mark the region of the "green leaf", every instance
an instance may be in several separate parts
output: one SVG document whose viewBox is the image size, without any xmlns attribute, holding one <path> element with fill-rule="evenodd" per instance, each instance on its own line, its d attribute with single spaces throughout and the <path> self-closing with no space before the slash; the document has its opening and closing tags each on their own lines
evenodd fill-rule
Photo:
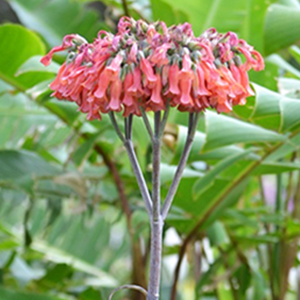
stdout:
<svg viewBox="0 0 300 300">
<path fill-rule="evenodd" d="M 101 294 L 101 292 L 93 288 L 88 288 L 80 294 L 79 299 L 82 300 L 104 300 L 104 299 Z"/>
<path fill-rule="evenodd" d="M 249 117 L 252 119 L 259 118 L 272 115 L 280 115 L 280 109 L 279 102 L 282 97 L 281 95 L 263 87 L 256 84 L 253 84 L 254 88 L 255 88 L 256 96 L 255 106 L 253 110 L 252 115 Z"/>
<path fill-rule="evenodd" d="M 244 235 L 242 236 L 235 235 L 234 237 L 238 242 L 242 243 L 251 244 L 251 245 L 255 244 L 270 243 L 275 243 L 279 241 L 279 238 L 275 236 L 267 234 L 263 235 L 247 236 Z"/>
<path fill-rule="evenodd" d="M 274 161 L 278 160 L 291 153 L 300 149 L 300 134 L 297 134 L 287 141 L 272 153 L 266 158 L 266 161 Z"/>
<path fill-rule="evenodd" d="M 300 7 L 299 3 L 293 2 L 296 5 L 290 5 L 274 4 L 270 6 L 267 12 L 266 16 L 264 29 L 265 43 L 265 53 L 270 54 L 276 52 L 281 49 L 285 48 L 293 44 L 299 40 L 300 32 Z"/>
<path fill-rule="evenodd" d="M 221 222 L 217 221 L 218 222 L 214 222 L 211 226 L 207 228 L 206 233 L 207 231 L 207 237 L 209 238 L 211 245 L 218 247 L 229 242 L 229 239 L 223 224 Z"/>
<path fill-rule="evenodd" d="M 41 72 L 54 73 L 54 74 L 58 73 L 60 66 L 60 65 L 52 61 L 50 65 L 46 68 L 45 67 L 40 61 L 42 57 L 41 55 L 38 55 L 30 57 L 27 61 L 26 61 L 22 64 L 15 75 L 18 76 L 25 73 L 30 72 Z"/>
<path fill-rule="evenodd" d="M 256 169 L 254 173 L 255 175 L 272 174 L 278 174 L 286 172 L 290 172 L 296 170 L 300 170 L 300 164 L 296 163 L 282 162 L 264 162 Z"/>
<path fill-rule="evenodd" d="M 289 97 L 294 98 L 300 98 L 300 80 L 295 79 L 291 78 L 278 78 L 278 88 L 281 95 Z"/>
<path fill-rule="evenodd" d="M 283 98 L 281 102 L 280 102 L 282 114 L 282 119 L 281 130 L 284 131 L 288 130 L 297 125 L 299 125 L 300 121 L 299 113 L 300 109 L 300 99 L 295 99 Z"/>
<path fill-rule="evenodd" d="M 266 61 L 273 64 L 286 71 L 294 75 L 299 78 L 300 78 L 300 71 L 294 67 L 286 61 L 280 56 L 277 54 L 272 54 L 266 58 Z"/>
<path fill-rule="evenodd" d="M 179 125 L 178 128 L 177 140 L 176 151 L 173 159 L 172 162 L 174 164 L 178 163 L 182 153 L 185 144 L 188 131 L 188 128 L 185 126 Z M 189 158 L 189 162 L 197 159 L 202 148 L 205 142 L 205 134 L 199 131 L 196 131 L 193 144 L 191 150 Z"/>
<path fill-rule="evenodd" d="M 224 115 L 219 115 L 210 111 L 206 111 L 206 127 L 207 139 L 204 148 L 205 151 L 224 146 L 229 145 L 236 143 L 265 142 L 274 142 L 281 141 L 285 140 L 285 137 L 274 132 L 269 130 L 264 129 L 258 126 L 247 123 Z"/>
<path fill-rule="evenodd" d="M 261 273 L 257 271 L 253 271 L 252 282 L 254 289 L 254 294 L 252 299 L 255 300 L 261 300 L 265 299 L 267 289 L 267 285 L 265 281 L 264 277 Z"/>
<path fill-rule="evenodd" d="M 72 156 L 72 160 L 74 161 L 77 166 L 80 166 L 87 158 L 90 154 L 92 150 L 94 145 L 99 137 L 99 133 L 97 133 L 87 139 L 84 143 L 79 146 L 73 154 Z"/>
<path fill-rule="evenodd" d="M 57 118 L 32 101 L 29 101 L 25 95 L 21 93 L 16 94 L 8 93 L 4 93 L 0 98 L 0 148 L 17 148 L 21 146 L 28 135 L 31 135 L 33 130 L 37 133 L 42 130 L 41 125 L 46 126 L 50 126 L 57 122 Z"/>
<path fill-rule="evenodd" d="M 293 57 L 298 63 L 299 65 L 300 63 L 300 51 L 299 47 L 298 47 L 294 45 L 290 47 L 289 50 L 289 51 Z"/>
<path fill-rule="evenodd" d="M 47 79 L 48 74 L 44 75 L 44 77 L 32 75 L 24 74 L 16 78 L 15 75 L 20 66 L 28 60 L 32 56 L 45 54 L 45 47 L 42 41 L 36 34 L 25 28 L 19 25 L 11 24 L 7 24 L 0 26 L 0 78 L 14 86 L 17 86 L 24 89 L 33 85 L 41 80 Z"/>
<path fill-rule="evenodd" d="M 194 199 L 200 198 L 199 197 L 199 196 L 212 186 L 217 178 L 218 175 L 225 170 L 230 167 L 236 162 L 244 158 L 249 154 L 250 154 L 252 150 L 250 149 L 251 150 L 244 151 L 235 155 L 232 155 L 218 163 L 212 170 L 208 172 L 194 184 L 193 189 L 193 195 Z"/>
<path fill-rule="evenodd" d="M 31 152 L 26 151 L 6 150 L 0 150 L 0 166 L 1 164 L 0 173 L 0 180 L 3 181 L 11 180 L 13 181 L 28 176 L 32 177 L 41 176 L 51 176 L 59 174 L 59 170 L 42 159 L 36 154 Z"/>
<path fill-rule="evenodd" d="M 189 20 L 189 15 L 181 10 L 175 8 L 174 5 L 168 4 L 168 2 L 167 1 L 159 0 L 151 0 L 151 5 L 153 17 L 154 20 L 162 20 L 169 26 L 174 25 L 172 24 L 177 24 L 185 22 Z"/>
<path fill-rule="evenodd" d="M 98 268 L 63 251 L 54 247 L 53 247 L 42 241 L 37 241 L 37 240 L 32 243 L 31 248 L 36 251 L 44 255 L 46 260 L 58 263 L 71 265 L 75 269 L 82 272 L 95 276 L 99 281 L 99 286 L 112 287 L 117 285 L 118 283 L 116 279 L 107 273 Z"/>
<path fill-rule="evenodd" d="M 67 298 L 58 297 L 54 296 L 50 296 L 43 294 L 36 294 L 32 293 L 20 292 L 13 290 L 7 289 L 3 287 L 0 287 L 0 294 L 2 299 L 5 300 L 67 300 Z"/>
<path fill-rule="evenodd" d="M 162 184 L 173 180 L 177 167 L 177 165 L 173 165 L 161 164 L 161 182 Z M 198 178 L 204 175 L 200 172 L 192 169 L 190 168 L 185 168 L 183 174 L 182 178 L 191 178 L 195 177 Z"/>
<path fill-rule="evenodd" d="M 83 5 L 79 5 L 77 1 L 60 0 L 46 1 L 41 2 L 34 0 L 9 0 L 12 7 L 23 24 L 29 28 L 40 33 L 48 42 L 51 47 L 59 45 L 62 43 L 62 39 L 66 34 L 77 33 L 90 40 L 96 37 L 97 33 L 101 26 L 99 14 Z"/>
</svg>

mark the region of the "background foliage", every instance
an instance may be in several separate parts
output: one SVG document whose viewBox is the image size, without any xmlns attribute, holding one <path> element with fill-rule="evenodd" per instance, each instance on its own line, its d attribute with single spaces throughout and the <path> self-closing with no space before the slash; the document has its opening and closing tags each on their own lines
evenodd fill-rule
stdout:
<svg viewBox="0 0 300 300">
<path fill-rule="evenodd" d="M 107 299 L 110 290 L 120 284 L 134 282 L 144 286 L 146 282 L 149 247 L 149 229 L 143 204 L 125 152 L 106 117 L 100 122 L 86 122 L 73 105 L 50 98 L 49 83 L 54 77 L 63 58 L 57 55 L 51 67 L 45 68 L 38 61 L 52 46 L 59 45 L 64 34 L 79 33 L 91 41 L 100 29 L 114 31 L 118 18 L 125 12 L 122 1 L 60 0 L 1 0 L 0 5 L 0 278 L 0 300 L 92 300 Z M 130 14 L 136 18 L 143 18 L 149 21 L 161 19 L 169 25 L 189 21 L 197 35 L 212 25 L 220 31 L 235 31 L 264 54 L 267 68 L 261 73 L 250 74 L 257 97 L 250 98 L 245 106 L 235 108 L 231 115 L 220 115 L 208 110 L 202 117 L 190 159 L 168 220 L 164 236 L 164 259 L 162 299 L 171 299 L 178 279 L 177 299 L 235 300 L 296 299 L 300 297 L 299 287 L 300 175 L 299 149 L 300 143 L 300 23 L 300 3 L 296 0 L 184 0 L 140 0 L 127 2 Z M 172 111 L 164 137 L 162 175 L 162 192 L 165 196 L 181 153 L 187 131 L 187 114 Z M 134 134 L 135 146 L 146 177 L 150 177 L 151 147 L 141 120 L 135 119 Z M 115 299 L 143 299 L 140 295 L 121 293 Z"/>
</svg>

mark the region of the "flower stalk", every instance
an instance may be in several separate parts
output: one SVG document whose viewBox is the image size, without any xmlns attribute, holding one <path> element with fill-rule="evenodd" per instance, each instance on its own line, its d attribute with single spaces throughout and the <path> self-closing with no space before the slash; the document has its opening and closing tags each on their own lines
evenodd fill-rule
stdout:
<svg viewBox="0 0 300 300">
<path fill-rule="evenodd" d="M 150 194 L 139 163 L 136 156 L 131 137 L 132 125 L 132 118 L 125 118 L 125 137 L 122 133 L 113 113 L 111 111 L 110 116 L 112 124 L 121 140 L 122 140 L 126 149 L 135 175 L 137 179 L 138 185 L 149 216 L 151 233 L 150 258 L 150 270 L 147 297 L 147 300 L 159 300 L 160 285 L 162 258 L 162 249 L 163 245 L 162 240 L 164 222 L 170 209 L 173 200 L 184 171 L 192 145 L 198 124 L 200 113 L 190 113 L 187 139 L 176 171 L 171 185 L 161 210 L 160 183 L 161 146 L 161 141 L 162 135 L 161 130 L 161 126 L 165 126 L 168 112 L 167 111 L 161 119 L 161 112 L 154 113 L 154 129 L 153 131 L 145 111 L 143 115 L 144 122 L 149 134 L 152 145 L 152 196 Z"/>
<path fill-rule="evenodd" d="M 109 114 L 112 123 L 128 154 L 149 217 L 151 228 L 150 270 L 147 300 L 159 300 L 162 253 L 162 238 L 164 222 L 170 209 L 185 168 L 195 135 L 200 113 L 208 108 L 214 108 L 218 113 L 231 111 L 233 106 L 246 104 L 246 98 L 254 94 L 250 87 L 247 72 L 251 69 L 258 71 L 264 68 L 262 56 L 233 32 L 222 34 L 213 29 L 209 29 L 199 36 L 195 36 L 189 23 L 167 27 L 163 21 L 149 24 L 142 20 L 137 21 L 125 16 L 120 19 L 116 35 L 101 30 L 94 42 L 90 43 L 80 36 L 75 34 L 66 36 L 61 46 L 55 47 L 40 60 L 46 66 L 50 64 L 53 55 L 57 52 L 67 50 L 70 54 L 49 87 L 54 91 L 52 95 L 61 100 L 66 100 L 77 103 L 79 111 L 87 114 L 87 120 L 101 120 L 101 114 Z M 160 188 L 161 142 L 171 107 L 189 114 L 188 134 L 182 154 L 169 190 L 161 209 Z M 151 196 L 136 155 L 132 140 L 133 116 L 142 117 L 150 137 L 152 148 L 152 191 Z M 124 119 L 124 134 L 120 128 L 115 117 L 114 112 L 122 112 Z M 154 112 L 154 127 L 153 129 L 145 112 Z M 128 16 L 128 6 L 126 1 L 122 1 L 125 12 Z"/>
</svg>

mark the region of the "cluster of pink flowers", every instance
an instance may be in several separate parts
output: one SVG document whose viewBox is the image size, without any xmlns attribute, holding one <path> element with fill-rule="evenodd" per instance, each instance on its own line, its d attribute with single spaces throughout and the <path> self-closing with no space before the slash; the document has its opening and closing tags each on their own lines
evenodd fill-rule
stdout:
<svg viewBox="0 0 300 300">
<path fill-rule="evenodd" d="M 177 108 L 181 111 L 198 112 L 212 106 L 219 112 L 229 112 L 233 105 L 244 104 L 247 97 L 254 94 L 249 85 L 247 72 L 252 68 L 257 71 L 264 69 L 264 63 L 261 55 L 245 42 L 237 37 L 235 33 L 220 34 L 214 29 L 209 29 L 198 37 L 194 36 L 191 25 L 187 23 L 181 25 L 168 27 L 162 22 L 148 24 L 141 20 L 137 21 L 127 17 L 122 17 L 119 22 L 116 35 L 101 30 L 93 43 L 88 43 L 81 37 L 77 35 L 69 35 L 65 37 L 62 46 L 55 47 L 40 61 L 45 65 L 49 64 L 54 53 L 59 51 L 68 50 L 69 55 L 66 61 L 61 67 L 57 76 L 50 86 L 56 98 L 77 102 L 80 111 L 88 114 L 88 119 L 101 119 L 101 113 L 106 113 L 110 111 L 123 111 L 124 117 L 130 114 L 141 115 L 140 107 L 148 111 L 155 111 L 164 110 L 167 104 Z"/>
</svg>

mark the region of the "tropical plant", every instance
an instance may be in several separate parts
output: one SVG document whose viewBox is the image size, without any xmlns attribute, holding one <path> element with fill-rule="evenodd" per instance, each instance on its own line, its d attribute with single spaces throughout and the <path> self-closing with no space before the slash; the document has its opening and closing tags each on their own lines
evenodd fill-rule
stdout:
<svg viewBox="0 0 300 300">
<path fill-rule="evenodd" d="M 49 86 L 63 61 L 62 56 L 57 56 L 51 67 L 45 68 L 38 62 L 48 49 L 60 44 L 64 35 L 77 32 L 91 41 L 100 29 L 115 31 L 116 21 L 125 11 L 135 18 L 142 18 L 149 21 L 161 19 L 169 25 L 187 21 L 191 23 L 196 34 L 211 26 L 222 32 L 235 31 L 265 55 L 266 67 L 264 72 L 250 74 L 256 96 L 248 99 L 246 106 L 237 107 L 227 116 L 209 111 L 200 118 L 193 147 L 163 233 L 164 243 L 162 298 L 185 299 L 293 299 L 297 297 L 299 226 L 299 92 L 299 29 L 298 23 L 299 2 L 294 0 L 276 1 L 171 1 L 167 0 L 137 1 L 33 1 L 9 0 L 0 4 L 11 9 L 11 20 L 22 24 L 6 23 L 0 26 L 0 146 L 1 223 L 0 230 L 0 264 L 1 272 L 0 299 L 107 299 L 112 289 L 127 282 L 146 287 L 149 249 L 149 229 L 140 194 L 122 143 L 118 140 L 107 116 L 103 116 L 101 123 L 97 121 L 87 122 L 72 104 L 51 100 Z M 171 111 L 162 139 L 161 192 L 165 198 L 181 154 L 187 134 L 187 114 Z M 151 147 L 141 118 L 134 118 L 133 140 L 138 141 L 137 153 L 145 178 L 151 179 Z M 133 293 L 131 299 L 142 299 L 142 295 Z M 122 299 L 122 293 L 117 293 L 113 299 Z M 7 14 L 1 19 L 7 21 Z"/>
</svg>

